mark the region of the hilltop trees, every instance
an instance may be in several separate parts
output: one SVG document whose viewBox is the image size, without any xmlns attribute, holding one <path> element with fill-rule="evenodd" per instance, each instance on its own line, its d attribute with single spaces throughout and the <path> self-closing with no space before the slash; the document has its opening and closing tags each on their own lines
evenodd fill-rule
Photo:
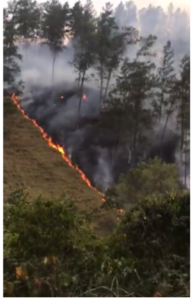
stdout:
<svg viewBox="0 0 192 300">
<path fill-rule="evenodd" d="M 125 214 L 115 231 L 107 240 L 99 239 L 91 229 L 95 224 L 89 222 L 92 210 L 87 217 L 85 211 L 79 211 L 72 201 L 66 196 L 56 202 L 51 199 L 28 201 L 26 195 L 20 192 L 11 195 L 5 203 L 4 254 L 4 290 L 6 296 L 56 296 L 60 297 L 83 296 L 148 296 L 157 295 L 170 296 L 189 295 L 189 220 L 190 204 L 189 193 L 182 193 L 178 173 L 175 165 L 164 164 L 160 158 L 143 163 L 145 157 L 146 136 L 155 123 L 158 127 L 163 124 L 162 135 L 156 143 L 162 146 L 171 115 L 177 124 L 173 124 L 180 137 L 180 146 L 181 160 L 184 164 L 185 186 L 187 173 L 187 151 L 189 151 L 190 111 L 190 56 L 186 55 L 182 58 L 179 72 L 175 69 L 174 53 L 170 40 L 164 46 L 159 67 L 154 47 L 158 37 L 151 35 L 141 37 L 137 29 L 132 27 L 123 28 L 116 22 L 112 5 L 108 2 L 100 14 L 96 16 L 91 0 L 84 5 L 78 0 L 71 9 L 68 3 L 62 4 L 57 0 L 48 1 L 40 6 L 33 0 L 13 0 L 9 5 L 9 9 L 4 11 L 4 84 L 15 89 L 19 86 L 17 80 L 20 71 L 19 64 L 22 58 L 18 51 L 18 42 L 28 43 L 37 40 L 48 47 L 52 55 L 52 85 L 54 81 L 54 68 L 57 57 L 65 47 L 64 43 L 68 38 L 73 48 L 72 64 L 77 76 L 76 80 L 79 90 L 79 101 L 77 111 L 77 128 L 79 124 L 84 86 L 95 70 L 94 79 L 99 82 L 99 122 L 96 126 L 107 128 L 112 141 L 109 151 L 114 169 L 118 166 L 116 156 L 121 144 L 121 149 L 127 149 L 127 162 L 125 170 L 130 171 L 119 177 L 116 185 L 106 192 L 104 205 L 96 210 L 96 217 L 101 209 L 107 209 L 108 200 L 116 204 L 115 209 L 126 209 Z M 135 7 L 130 0 L 125 7 L 121 4 L 116 12 L 131 16 L 131 9 L 134 14 L 135 24 L 137 16 Z M 147 9 L 143 14 L 142 20 L 148 22 Z M 173 20 L 173 7 L 169 6 L 169 14 Z M 150 5 L 148 12 L 156 12 Z M 157 17 L 152 23 L 157 27 Z M 94 157 L 94 167 L 98 160 Z M 13 15 L 8 19 L 8 13 Z M 94 127 L 91 133 L 94 137 Z"/>
<path fill-rule="evenodd" d="M 181 152 L 183 152 L 185 142 L 188 136 L 189 126 L 189 81 L 190 59 L 187 55 L 182 59 L 180 71 L 176 73 L 173 48 L 169 40 L 163 48 L 160 64 L 153 48 L 156 44 L 157 37 L 151 35 L 141 37 L 137 29 L 132 27 L 120 27 L 116 20 L 112 4 L 108 2 L 98 16 L 95 12 L 92 1 L 88 0 L 84 5 L 79 1 L 75 3 L 73 7 L 69 7 L 68 1 L 63 5 L 57 0 L 52 0 L 38 6 L 35 0 L 13 0 L 9 5 L 9 10 L 12 14 L 11 22 L 4 21 L 4 56 L 5 82 L 14 82 L 13 74 L 17 75 L 19 71 L 17 61 L 19 57 L 15 40 L 32 41 L 36 38 L 50 49 L 52 56 L 52 85 L 54 81 L 54 69 L 57 56 L 65 47 L 64 43 L 68 38 L 70 42 L 66 47 L 73 46 L 72 52 L 73 56 L 71 63 L 77 75 L 76 82 L 79 88 L 79 101 L 77 109 L 77 125 L 78 127 L 85 82 L 91 79 L 99 82 L 99 94 L 98 105 L 100 124 L 112 130 L 116 139 L 116 144 L 111 151 L 113 164 L 115 164 L 115 156 L 120 142 L 128 149 L 128 162 L 133 167 L 144 158 L 140 150 L 142 143 L 145 143 L 145 132 L 155 124 L 163 125 L 162 135 L 159 141 L 160 147 L 163 143 L 170 117 L 177 118 L 177 124 L 179 128 L 181 137 Z M 125 7 L 120 5 L 118 10 L 127 13 L 129 9 L 135 10 L 135 6 L 129 3 Z M 12 37 L 12 42 L 7 42 Z"/>
<path fill-rule="evenodd" d="M 115 118 L 118 119 L 115 123 L 117 127 L 115 132 L 117 133 L 117 140 L 120 140 L 127 144 L 130 157 L 130 150 L 129 146 L 131 145 L 132 151 L 131 157 L 134 165 L 136 164 L 137 150 L 138 143 L 142 141 L 143 137 L 142 133 L 145 128 L 150 128 L 152 121 L 151 111 L 147 106 L 147 101 L 151 95 L 152 89 L 154 85 L 154 78 L 153 73 L 155 65 L 148 60 L 143 60 L 143 57 L 150 57 L 155 55 L 151 49 L 157 38 L 153 36 L 149 36 L 147 39 L 141 38 L 140 43 L 140 49 L 137 51 L 136 56 L 132 61 L 127 58 L 124 59 L 119 76 L 117 76 L 116 86 L 111 92 L 106 102 L 107 107 L 115 112 L 119 112 Z M 114 118 L 112 118 L 108 125 L 114 124 Z"/>
</svg>

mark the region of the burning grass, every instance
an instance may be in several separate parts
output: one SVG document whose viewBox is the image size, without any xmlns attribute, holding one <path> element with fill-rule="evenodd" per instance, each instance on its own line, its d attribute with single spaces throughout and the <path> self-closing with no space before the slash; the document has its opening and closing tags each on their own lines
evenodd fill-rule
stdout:
<svg viewBox="0 0 192 300">
<path fill-rule="evenodd" d="M 103 234 L 107 233 L 112 229 L 116 222 L 116 214 L 112 211 L 106 211 L 101 208 L 102 202 L 102 196 L 93 189 L 81 178 L 82 174 L 73 168 L 65 161 L 57 150 L 49 147 L 39 131 L 30 121 L 24 118 L 22 114 L 13 103 L 10 99 L 5 99 L 4 102 L 4 199 L 6 200 L 10 193 L 17 189 L 29 190 L 29 196 L 32 200 L 42 194 L 44 198 L 58 199 L 64 193 L 72 197 L 76 202 L 80 208 L 88 212 L 93 213 L 93 226 L 99 233 Z"/>
</svg>

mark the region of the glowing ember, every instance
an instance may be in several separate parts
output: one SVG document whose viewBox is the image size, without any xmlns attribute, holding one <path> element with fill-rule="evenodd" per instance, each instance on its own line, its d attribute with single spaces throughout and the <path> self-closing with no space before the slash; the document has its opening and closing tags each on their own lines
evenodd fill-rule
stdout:
<svg viewBox="0 0 192 300">
<path fill-rule="evenodd" d="M 31 120 L 35 127 L 37 127 L 41 133 L 43 137 L 48 143 L 48 144 L 51 148 L 55 149 L 61 153 L 63 159 L 66 161 L 68 165 L 74 169 L 79 173 L 81 177 L 87 185 L 88 186 L 95 190 L 98 194 L 102 196 L 102 197 L 101 201 L 105 202 L 104 195 L 104 194 L 100 192 L 95 188 L 92 186 L 88 178 L 86 178 L 85 174 L 76 166 L 73 165 L 67 156 L 65 152 L 64 148 L 58 145 L 53 143 L 52 138 L 47 135 L 41 127 L 37 124 L 36 120 L 31 119 L 26 115 L 24 111 L 21 107 L 18 101 L 19 98 L 14 94 L 11 97 L 14 103 L 21 112 L 26 119 Z M 117 210 L 118 213 L 122 213 L 125 212 L 121 209 Z M 86 99 L 86 95 L 83 95 L 84 98 L 82 99 Z M 62 95 L 61 97 L 63 97 Z"/>
</svg>

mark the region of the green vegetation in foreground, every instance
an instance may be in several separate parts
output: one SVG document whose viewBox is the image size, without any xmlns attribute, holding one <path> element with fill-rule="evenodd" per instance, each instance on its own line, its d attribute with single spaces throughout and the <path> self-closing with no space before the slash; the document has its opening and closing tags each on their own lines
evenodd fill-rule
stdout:
<svg viewBox="0 0 192 300">
<path fill-rule="evenodd" d="M 86 185 L 86 184 L 81 178 L 79 173 L 73 169 L 64 161 L 59 152 L 49 147 L 39 131 L 29 120 L 25 119 L 21 113 L 9 98 L 4 100 L 4 201 L 8 198 L 11 193 L 18 189 L 29 191 L 29 199 L 35 199 L 41 195 L 46 199 L 56 200 L 64 193 L 73 198 L 79 208 L 88 212 L 92 216 L 94 229 L 102 235 L 107 234 L 116 223 L 117 218 L 114 210 L 106 211 L 101 209 L 102 204 L 101 197 L 98 193 Z"/>
<path fill-rule="evenodd" d="M 52 198 L 46 200 L 38 199 L 31 202 L 24 193 L 19 191 L 11 194 L 4 206 L 4 296 L 29 297 L 77 297 L 86 296 L 99 297 L 136 296 L 140 297 L 159 296 L 176 297 L 189 296 L 190 236 L 189 230 L 190 226 L 190 194 L 186 192 L 143 200 L 128 212 L 109 238 L 101 239 L 90 229 L 90 221 L 86 214 L 77 208 L 76 204 L 66 196 L 54 202 Z"/>
</svg>

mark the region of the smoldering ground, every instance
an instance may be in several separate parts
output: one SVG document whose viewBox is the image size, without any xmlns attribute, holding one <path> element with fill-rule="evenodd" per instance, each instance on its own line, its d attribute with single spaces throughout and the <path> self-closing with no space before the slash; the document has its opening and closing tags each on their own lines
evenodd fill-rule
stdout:
<svg viewBox="0 0 192 300">
<path fill-rule="evenodd" d="M 95 187 L 103 192 L 115 182 L 117 182 L 120 174 L 125 173 L 135 166 L 135 159 L 125 145 L 119 144 L 116 150 L 114 161 L 113 151 L 116 147 L 116 139 L 112 130 L 98 126 L 99 116 L 99 91 L 96 85 L 92 82 L 87 82 L 83 92 L 87 96 L 82 101 L 79 124 L 78 127 L 78 109 L 80 94 L 79 90 L 74 83 L 75 75 L 68 61 L 72 59 L 70 51 L 61 54 L 57 58 L 55 67 L 54 84 L 51 83 L 51 56 L 48 50 L 43 47 L 36 46 L 27 49 L 22 66 L 21 79 L 25 80 L 25 87 L 24 92 L 21 98 L 21 104 L 28 116 L 36 121 L 45 131 L 48 135 L 52 137 L 53 142 L 64 147 L 66 153 L 73 163 L 80 168 Z M 157 134 L 161 135 L 162 128 L 158 127 L 146 134 L 148 138 L 146 144 L 138 146 L 137 161 L 146 160 L 161 154 L 164 161 L 168 163 L 175 163 L 175 155 L 179 140 L 178 135 L 173 131 L 168 129 L 165 136 L 163 145 L 160 150 Z"/>
</svg>

